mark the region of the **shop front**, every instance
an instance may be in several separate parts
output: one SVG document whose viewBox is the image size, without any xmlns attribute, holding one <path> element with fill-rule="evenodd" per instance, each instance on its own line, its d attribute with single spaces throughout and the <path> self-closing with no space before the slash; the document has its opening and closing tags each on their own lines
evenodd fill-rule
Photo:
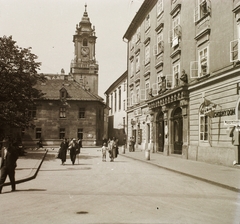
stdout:
<svg viewBox="0 0 240 224">
<path fill-rule="evenodd" d="M 187 86 L 183 86 L 173 91 L 169 91 L 159 96 L 152 99 L 147 103 L 152 112 L 153 116 L 153 122 L 152 126 L 154 135 L 153 136 L 153 143 L 155 152 L 161 153 L 165 155 L 174 155 L 182 157 L 187 159 L 188 143 L 188 95 Z"/>
</svg>

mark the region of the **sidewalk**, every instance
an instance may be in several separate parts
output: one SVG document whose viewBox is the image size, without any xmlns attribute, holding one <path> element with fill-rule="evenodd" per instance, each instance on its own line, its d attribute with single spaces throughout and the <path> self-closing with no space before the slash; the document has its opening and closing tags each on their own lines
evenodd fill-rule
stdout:
<svg viewBox="0 0 240 224">
<path fill-rule="evenodd" d="M 171 171 L 184 175 L 222 187 L 236 192 L 240 192 L 240 169 L 211 164 L 183 159 L 179 157 L 175 156 L 166 156 L 159 153 L 150 153 L 150 160 L 147 160 L 145 156 L 145 151 L 141 151 L 129 152 L 127 148 L 124 154 L 123 154 L 120 147 L 119 154 L 120 158 L 122 156 L 126 157 L 143 162 Z M 26 155 L 18 158 L 16 171 L 15 178 L 17 184 L 34 179 L 37 175 L 43 161 L 47 159 L 54 159 L 57 155 L 57 149 L 49 149 L 46 151 L 41 149 L 37 151 L 35 150 L 26 150 Z M 11 183 L 7 182 L 3 185 L 8 185 Z"/>
<path fill-rule="evenodd" d="M 240 169 L 211 164 L 203 162 L 194 161 L 183 159 L 179 157 L 175 156 L 166 156 L 159 153 L 150 153 L 150 160 L 147 160 L 145 156 L 145 151 L 141 151 L 129 152 L 127 148 L 124 155 L 120 150 L 120 155 L 140 161 L 148 163 L 159 167 L 165 169 L 184 175 L 216 185 L 236 192 L 240 192 Z"/>
</svg>

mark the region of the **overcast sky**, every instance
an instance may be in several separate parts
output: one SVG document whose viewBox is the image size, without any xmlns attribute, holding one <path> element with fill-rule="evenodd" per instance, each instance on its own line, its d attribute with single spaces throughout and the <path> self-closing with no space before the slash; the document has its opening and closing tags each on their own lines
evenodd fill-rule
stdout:
<svg viewBox="0 0 240 224">
<path fill-rule="evenodd" d="M 32 52 L 38 56 L 38 61 L 42 63 L 40 72 L 47 73 L 60 74 L 62 67 L 68 75 L 71 61 L 74 57 L 73 55 L 74 49 L 73 36 L 75 32 L 76 26 L 81 20 L 85 9 L 84 5 L 87 4 L 87 10 L 90 21 L 95 27 L 97 39 L 96 48 L 96 58 L 99 63 L 99 95 L 105 99 L 104 93 L 113 82 L 127 70 L 127 45 L 122 38 L 136 13 L 144 0 L 0 0 L 0 36 L 12 36 L 19 47 L 32 47 Z"/>
</svg>

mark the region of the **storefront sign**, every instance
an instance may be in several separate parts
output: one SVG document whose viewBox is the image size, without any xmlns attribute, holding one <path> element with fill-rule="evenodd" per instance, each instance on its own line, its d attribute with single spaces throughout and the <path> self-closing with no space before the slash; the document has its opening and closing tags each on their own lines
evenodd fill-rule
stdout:
<svg viewBox="0 0 240 224">
<path fill-rule="evenodd" d="M 240 120 L 228 120 L 226 121 L 225 119 L 224 124 L 224 125 L 235 126 L 240 125 Z"/>
<path fill-rule="evenodd" d="M 230 116 L 235 115 L 235 108 L 231 108 L 233 109 L 228 109 L 219 111 L 215 111 L 213 118 L 214 117 Z"/>
</svg>

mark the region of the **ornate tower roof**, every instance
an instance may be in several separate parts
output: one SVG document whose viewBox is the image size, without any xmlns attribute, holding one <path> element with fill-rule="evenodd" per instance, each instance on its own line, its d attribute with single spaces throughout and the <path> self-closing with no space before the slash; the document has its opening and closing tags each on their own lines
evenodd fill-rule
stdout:
<svg viewBox="0 0 240 224">
<path fill-rule="evenodd" d="M 92 29 L 92 25 L 88 16 L 87 10 L 87 6 L 85 3 L 85 9 L 82 19 L 76 27 L 76 34 L 80 34 L 82 32 L 93 32 L 94 30 L 94 26 Z"/>
</svg>

